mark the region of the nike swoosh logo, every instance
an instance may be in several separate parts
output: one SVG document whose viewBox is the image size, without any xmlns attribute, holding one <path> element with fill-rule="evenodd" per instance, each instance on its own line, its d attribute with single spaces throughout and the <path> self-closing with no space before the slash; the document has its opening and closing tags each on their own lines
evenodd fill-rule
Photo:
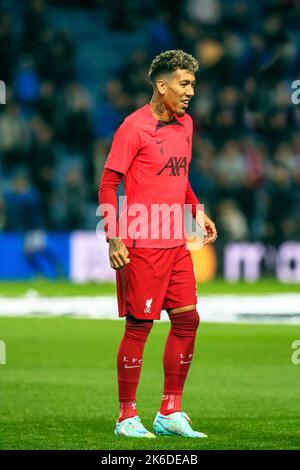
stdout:
<svg viewBox="0 0 300 470">
<path fill-rule="evenodd" d="M 140 365 L 134 366 L 130 366 L 126 364 L 125 364 L 124 368 L 137 368 L 142 366 Z"/>
<path fill-rule="evenodd" d="M 158 141 L 157 139 L 156 144 L 160 144 L 166 140 L 167 139 L 165 139 Z"/>
<path fill-rule="evenodd" d="M 180 361 L 181 364 L 188 364 L 192 362 L 193 361 Z"/>
</svg>

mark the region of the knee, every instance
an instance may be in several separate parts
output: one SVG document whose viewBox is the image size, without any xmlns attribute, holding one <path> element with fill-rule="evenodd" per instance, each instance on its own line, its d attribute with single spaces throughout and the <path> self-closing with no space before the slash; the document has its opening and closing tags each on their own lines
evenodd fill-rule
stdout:
<svg viewBox="0 0 300 470">
<path fill-rule="evenodd" d="M 195 336 L 199 325 L 200 321 L 199 315 L 196 309 L 189 311 L 185 312 L 177 313 L 170 315 L 171 325 L 172 332 L 177 336 Z"/>
<path fill-rule="evenodd" d="M 132 339 L 144 342 L 146 341 L 149 334 L 153 326 L 153 321 L 151 320 L 143 321 L 145 320 L 139 320 L 129 316 L 126 318 L 125 335 L 126 336 Z"/>
</svg>

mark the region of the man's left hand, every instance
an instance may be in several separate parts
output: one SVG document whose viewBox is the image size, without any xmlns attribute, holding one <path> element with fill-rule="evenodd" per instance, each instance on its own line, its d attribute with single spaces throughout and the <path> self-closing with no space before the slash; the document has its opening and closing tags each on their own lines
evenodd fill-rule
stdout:
<svg viewBox="0 0 300 470">
<path fill-rule="evenodd" d="M 205 213 L 204 216 L 204 223 L 206 234 L 205 232 L 204 241 L 204 245 L 214 243 L 217 238 L 217 231 L 214 223 Z"/>
<path fill-rule="evenodd" d="M 196 219 L 197 223 L 199 224 L 202 229 L 204 233 L 204 239 L 203 244 L 205 245 L 209 244 L 214 243 L 217 238 L 217 231 L 214 223 L 206 214 L 202 212 L 197 214 Z"/>
</svg>

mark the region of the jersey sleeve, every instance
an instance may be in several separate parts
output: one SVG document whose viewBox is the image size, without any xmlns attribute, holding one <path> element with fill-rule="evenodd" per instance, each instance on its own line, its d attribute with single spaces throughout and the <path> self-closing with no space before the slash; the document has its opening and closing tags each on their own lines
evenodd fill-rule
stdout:
<svg viewBox="0 0 300 470">
<path fill-rule="evenodd" d="M 118 231 L 117 212 L 118 208 L 116 192 L 122 178 L 122 174 L 116 172 L 109 169 L 104 169 L 99 183 L 98 192 L 98 200 L 100 209 L 100 213 L 101 219 L 106 219 L 106 223 L 104 226 L 104 233 L 105 231 L 107 242 L 111 237 L 118 236 Z M 109 213 L 106 209 L 110 204 L 112 209 Z"/>
<path fill-rule="evenodd" d="M 140 137 L 137 129 L 125 120 L 117 130 L 114 136 L 112 144 L 107 160 L 105 164 L 105 168 L 113 170 L 123 174 L 124 175 L 126 174 L 131 164 L 138 152 L 140 148 Z"/>
<path fill-rule="evenodd" d="M 196 215 L 197 208 L 200 208 L 200 203 L 198 199 L 194 193 L 191 186 L 189 181 L 188 180 L 187 187 L 185 200 L 185 204 L 187 205 L 191 205 L 192 209 L 192 215 L 195 219 Z"/>
</svg>

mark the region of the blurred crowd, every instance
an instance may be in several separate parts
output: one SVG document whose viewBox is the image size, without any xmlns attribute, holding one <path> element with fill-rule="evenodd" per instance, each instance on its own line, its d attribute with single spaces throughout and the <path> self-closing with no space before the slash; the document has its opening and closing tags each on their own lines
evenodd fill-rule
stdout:
<svg viewBox="0 0 300 470">
<path fill-rule="evenodd" d="M 190 181 L 195 192 L 217 224 L 222 241 L 245 240 L 262 240 L 275 246 L 285 240 L 300 239 L 300 107 L 292 102 L 292 82 L 300 78 L 300 10 L 297 0 L 265 0 L 258 2 L 247 0 L 181 0 L 174 2 L 170 0 L 91 0 L 86 2 L 67 0 L 59 1 L 32 0 L 27 2 L 16 22 L 10 9 L 0 11 L 0 77 L 7 85 L 6 105 L 0 105 L 0 231 L 32 230 L 38 228 L 50 230 L 94 229 L 97 201 L 97 187 L 114 132 L 126 115 L 148 102 L 151 96 L 148 74 L 149 63 L 156 54 L 169 48 L 180 48 L 194 55 L 200 63 L 195 97 L 189 110 L 194 119 L 193 161 L 190 171 Z M 109 79 L 100 94 L 94 97 L 85 83 L 79 80 L 76 64 L 77 48 L 70 32 L 60 30 L 50 21 L 49 8 L 58 4 L 62 6 L 101 9 L 106 13 L 109 34 L 125 31 L 129 34 L 142 26 L 149 36 L 147 50 L 137 47 Z"/>
</svg>

